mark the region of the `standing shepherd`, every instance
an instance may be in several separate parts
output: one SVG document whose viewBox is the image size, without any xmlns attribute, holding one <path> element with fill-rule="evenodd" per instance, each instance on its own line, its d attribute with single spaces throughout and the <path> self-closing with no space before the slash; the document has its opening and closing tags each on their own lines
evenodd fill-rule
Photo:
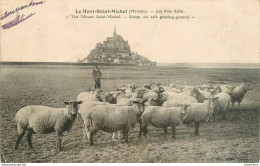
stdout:
<svg viewBox="0 0 260 166">
<path fill-rule="evenodd" d="M 102 76 L 102 74 L 100 70 L 99 70 L 97 65 L 95 65 L 93 70 L 92 73 L 94 84 L 94 89 L 101 89 L 101 84 L 100 79 Z"/>
</svg>

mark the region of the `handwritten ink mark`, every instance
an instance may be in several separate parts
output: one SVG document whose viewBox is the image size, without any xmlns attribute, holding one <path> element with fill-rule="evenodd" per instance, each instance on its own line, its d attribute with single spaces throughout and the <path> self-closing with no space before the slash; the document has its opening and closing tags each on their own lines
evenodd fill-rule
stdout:
<svg viewBox="0 0 260 166">
<path fill-rule="evenodd" d="M 14 10 L 10 11 L 4 11 L 6 12 L 2 15 L 0 20 L 2 20 L 9 16 L 10 15 L 14 14 L 16 11 L 17 15 L 19 11 L 24 9 L 27 8 L 32 7 L 30 6 L 35 6 L 45 3 L 45 1 L 32 2 L 34 1 L 32 0 L 29 4 L 18 7 Z"/>
<path fill-rule="evenodd" d="M 2 26 L 3 29 L 7 29 L 17 25 L 18 24 L 26 20 L 35 14 L 37 12 L 29 14 L 27 17 L 24 17 L 23 13 L 22 16 L 18 15 L 16 17 L 14 20 L 12 20 L 9 22 L 3 25 Z"/>
</svg>

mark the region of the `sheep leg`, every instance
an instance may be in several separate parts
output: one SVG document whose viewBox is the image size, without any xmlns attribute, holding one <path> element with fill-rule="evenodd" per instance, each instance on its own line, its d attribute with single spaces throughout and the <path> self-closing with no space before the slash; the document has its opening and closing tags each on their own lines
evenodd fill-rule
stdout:
<svg viewBox="0 0 260 166">
<path fill-rule="evenodd" d="M 61 146 L 62 136 L 62 132 L 57 132 L 57 147 L 58 151 L 61 151 Z"/>
<path fill-rule="evenodd" d="M 31 129 L 29 129 L 27 135 L 28 144 L 31 149 L 33 149 L 32 142 L 31 138 L 32 139 L 33 130 Z"/>
<path fill-rule="evenodd" d="M 224 111 L 223 114 L 223 120 L 226 120 L 226 115 L 227 111 Z"/>
<path fill-rule="evenodd" d="M 215 122 L 216 112 L 217 111 L 214 111 L 212 117 L 213 115 L 213 120 L 211 121 Z"/>
<path fill-rule="evenodd" d="M 128 143 L 128 134 L 129 130 L 125 129 L 123 132 L 123 134 L 125 137 L 126 143 Z"/>
<path fill-rule="evenodd" d="M 89 134 L 89 142 L 90 146 L 93 146 L 95 144 L 93 142 L 94 138 L 94 134 L 95 133 L 91 132 Z"/>
<path fill-rule="evenodd" d="M 147 126 L 143 126 L 142 128 L 142 132 L 143 132 L 145 139 L 148 132 L 147 127 Z"/>
<path fill-rule="evenodd" d="M 230 110 L 231 112 L 234 106 L 234 102 L 232 102 L 232 105 Z"/>
<path fill-rule="evenodd" d="M 241 110 L 240 103 L 239 101 L 238 104 L 239 112 Z"/>
<path fill-rule="evenodd" d="M 128 142 L 128 130 L 125 135 L 125 138 L 127 144 Z"/>
<path fill-rule="evenodd" d="M 115 140 L 116 134 L 116 132 L 113 132 L 112 139 L 113 140 Z"/>
<path fill-rule="evenodd" d="M 140 122 L 139 133 L 138 138 L 140 139 L 143 131 L 142 122 L 140 119 L 139 124 Z"/>
<path fill-rule="evenodd" d="M 165 127 L 164 130 L 164 136 L 166 139 L 167 133 L 167 127 Z"/>
<path fill-rule="evenodd" d="M 117 133 L 118 135 L 118 139 L 121 140 L 125 138 L 123 137 L 121 138 L 122 131 L 118 131 Z"/>
<path fill-rule="evenodd" d="M 240 114 L 241 109 L 240 104 L 240 102 L 238 102 L 238 112 L 237 113 L 238 119 L 241 119 Z"/>
<path fill-rule="evenodd" d="M 174 124 L 172 127 L 172 129 L 171 138 L 174 139 L 176 139 L 176 128 Z"/>
<path fill-rule="evenodd" d="M 199 136 L 199 122 L 195 122 L 195 136 Z"/>
<path fill-rule="evenodd" d="M 85 133 L 87 133 L 86 129 L 87 131 L 85 124 L 83 122 L 83 138 L 84 140 L 87 136 L 87 134 Z"/>
<path fill-rule="evenodd" d="M 139 132 L 138 139 L 140 139 L 143 132 L 142 130 L 144 129 L 140 126 Z"/>
<path fill-rule="evenodd" d="M 20 134 L 19 135 L 16 142 L 15 149 L 16 150 L 18 150 L 18 146 L 21 141 L 23 136 L 24 136 L 26 131 L 24 131 Z"/>
</svg>

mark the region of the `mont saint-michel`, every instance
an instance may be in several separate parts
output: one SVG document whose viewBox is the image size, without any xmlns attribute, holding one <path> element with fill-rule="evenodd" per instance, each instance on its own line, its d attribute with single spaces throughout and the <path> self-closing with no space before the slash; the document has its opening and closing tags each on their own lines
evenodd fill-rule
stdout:
<svg viewBox="0 0 260 166">
<path fill-rule="evenodd" d="M 156 62 L 152 62 L 147 58 L 138 54 L 137 52 L 132 52 L 128 43 L 128 41 L 125 41 L 122 36 L 118 35 L 116 31 L 116 26 L 113 33 L 113 37 L 107 37 L 105 42 L 104 40 L 103 43 L 97 43 L 95 49 L 91 50 L 89 54 L 84 59 L 80 60 L 79 61 L 79 62 L 98 63 L 123 64 L 130 64 L 144 66 L 156 66 Z"/>
</svg>

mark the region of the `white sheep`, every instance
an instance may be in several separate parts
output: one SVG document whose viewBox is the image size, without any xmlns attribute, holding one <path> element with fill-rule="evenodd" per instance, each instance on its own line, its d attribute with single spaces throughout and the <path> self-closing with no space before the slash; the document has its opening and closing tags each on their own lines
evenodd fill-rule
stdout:
<svg viewBox="0 0 260 166">
<path fill-rule="evenodd" d="M 214 90 L 213 89 L 207 90 L 209 89 L 202 89 L 204 90 L 200 89 L 198 90 L 202 95 L 203 97 L 207 98 L 213 95 L 214 95 Z"/>
<path fill-rule="evenodd" d="M 85 126 L 86 128 L 87 123 L 87 119 L 86 121 L 89 112 L 93 109 L 92 108 L 98 105 L 106 105 L 110 103 L 106 102 L 92 101 L 91 101 L 87 102 L 86 102 L 80 105 L 78 113 L 80 114 L 83 120 L 83 138 L 87 137 L 86 136 L 86 131 L 87 133 Z"/>
<path fill-rule="evenodd" d="M 88 119 L 84 119 L 88 121 L 86 128 L 88 137 L 89 138 L 89 142 L 92 147 L 93 144 L 93 139 L 94 135 L 97 131 L 102 130 L 106 132 L 112 132 L 123 131 L 123 139 L 124 137 L 127 143 L 128 141 L 128 133 L 131 127 L 135 127 L 134 126 L 144 111 L 144 103 L 145 101 L 138 99 L 137 99 L 133 101 L 134 105 L 130 106 L 126 106 L 108 105 L 98 105 L 92 108 L 92 110 L 88 115 Z"/>
<path fill-rule="evenodd" d="M 169 100 L 163 103 L 162 107 L 176 107 L 180 104 L 187 104 L 194 103 L 198 103 L 198 102 L 192 99 L 193 100 Z"/>
<path fill-rule="evenodd" d="M 156 92 L 150 91 L 148 91 L 144 93 L 142 97 L 144 100 L 148 100 L 149 98 L 156 99 L 157 99 L 158 95 Z"/>
<path fill-rule="evenodd" d="M 49 133 L 56 132 L 58 137 L 57 138 L 57 147 L 60 152 L 61 148 L 62 134 L 65 131 L 69 131 L 71 128 L 76 117 L 78 110 L 78 105 L 82 103 L 82 101 L 69 101 L 67 102 L 63 102 L 68 106 L 65 108 L 55 108 L 44 106 L 37 105 L 35 106 L 28 106 L 24 107 L 17 112 L 15 117 L 17 125 L 17 128 L 19 135 L 16 142 L 15 149 L 16 151 L 18 148 L 18 146 L 24 135 L 27 130 L 27 136 L 28 144 L 30 148 L 33 148 L 32 144 L 31 139 L 33 133 L 47 134 Z"/>
<path fill-rule="evenodd" d="M 176 126 L 177 126 L 181 125 L 183 121 L 186 117 L 186 112 L 188 105 L 184 104 L 183 107 L 168 107 L 152 106 L 146 107 L 146 109 L 144 113 L 143 113 L 141 117 L 142 123 L 142 128 L 140 132 L 139 133 L 139 138 L 141 137 L 141 133 L 143 133 L 146 138 L 147 130 L 147 126 L 150 125 L 151 125 L 158 128 L 163 128 L 164 130 L 164 135 L 166 138 L 167 132 L 167 127 L 172 127 L 172 129 L 171 138 L 175 139 L 176 137 L 175 132 Z"/>
<path fill-rule="evenodd" d="M 116 105 L 119 106 L 131 106 L 133 105 L 133 101 L 136 99 L 132 97 L 133 98 L 129 98 L 125 97 L 124 93 L 123 95 L 118 95 L 116 98 L 117 101 Z M 122 131 L 118 131 L 118 137 L 116 137 L 120 140 L 121 139 L 121 135 Z M 116 132 L 113 132 L 112 136 L 112 140 L 115 140 L 116 136 Z"/>
<path fill-rule="evenodd" d="M 195 97 L 199 103 L 203 103 L 204 102 L 204 98 L 205 96 L 201 93 L 199 92 L 201 91 L 197 90 L 199 89 L 194 87 L 192 88 L 188 91 L 186 91 L 186 94 L 190 96 Z"/>
<path fill-rule="evenodd" d="M 134 98 L 128 98 L 130 97 L 130 93 L 126 93 L 123 91 L 119 89 L 116 89 L 118 90 L 114 92 L 110 92 L 106 93 L 105 98 L 104 96 L 105 102 L 108 102 L 112 104 L 115 104 L 123 106 L 129 106 L 133 105 L 133 102 L 132 102 Z M 113 140 L 115 140 L 116 136 L 116 132 L 113 132 L 112 139 Z M 121 139 L 121 133 L 119 130 L 118 135 L 118 139 Z"/>
<path fill-rule="evenodd" d="M 133 104 L 133 100 L 136 98 L 129 98 L 125 97 L 125 96 L 123 93 L 122 95 L 118 95 L 116 98 L 116 102 L 117 100 L 116 105 L 119 106 L 132 106 Z M 113 132 L 112 139 L 113 140 L 115 140 L 116 136 L 116 132 Z M 121 139 L 121 131 L 118 131 L 118 139 Z"/>
<path fill-rule="evenodd" d="M 163 87 L 159 86 L 156 87 L 151 90 L 159 95 L 165 91 L 165 89 Z"/>
<path fill-rule="evenodd" d="M 242 83 L 241 85 L 233 89 L 235 90 L 232 91 L 231 98 L 232 105 L 231 110 L 232 110 L 235 103 L 236 102 L 238 102 L 238 106 L 240 111 L 240 103 L 241 103 L 244 96 L 248 90 L 252 90 L 253 88 L 250 84 L 246 83 Z"/>
<path fill-rule="evenodd" d="M 133 93 L 133 97 L 136 98 L 142 98 L 144 93 L 147 93 L 148 90 L 147 89 L 142 87 L 143 88 L 137 88 Z"/>
<path fill-rule="evenodd" d="M 170 107 L 175 106 L 179 104 L 190 104 L 190 105 L 187 109 L 186 114 L 186 118 L 183 122 L 183 124 L 189 124 L 193 122 L 195 122 L 195 136 L 199 136 L 199 122 L 206 121 L 208 121 L 210 116 L 212 115 L 216 106 L 215 107 L 216 103 L 215 100 L 219 99 L 216 97 L 211 96 L 211 97 L 205 99 L 204 103 L 190 103 L 184 100 L 178 100 L 170 102 L 167 103 L 162 106 L 166 107 Z"/>
<path fill-rule="evenodd" d="M 215 122 L 215 115 L 219 112 L 221 112 L 223 116 L 223 120 L 226 120 L 226 113 L 230 110 L 231 106 L 231 99 L 229 94 L 224 92 L 220 92 L 222 93 L 218 93 L 218 94 L 214 96 L 219 98 L 215 101 L 215 109 L 213 115 L 213 119 Z"/>
<path fill-rule="evenodd" d="M 216 93 L 224 92 L 230 94 L 231 94 L 233 90 L 235 87 L 228 85 L 217 85 L 215 86 L 214 87 L 214 91 L 218 92 Z"/>
<path fill-rule="evenodd" d="M 176 100 L 189 101 L 198 102 L 196 98 L 192 96 L 190 96 L 186 94 L 182 93 L 178 93 L 167 91 L 166 91 L 162 93 L 162 98 L 161 96 L 162 100 L 162 103 L 166 102 L 164 101 L 172 100 Z"/>
<path fill-rule="evenodd" d="M 219 99 L 217 98 L 219 97 L 215 97 L 211 96 L 211 97 L 205 99 L 204 103 L 191 103 L 190 107 L 187 108 L 186 117 L 186 118 L 183 122 L 183 124 L 189 124 L 193 122 L 195 122 L 195 136 L 199 136 L 199 123 L 205 121 L 207 122 L 214 111 L 215 105 L 215 100 Z"/>
<path fill-rule="evenodd" d="M 104 90 L 96 89 L 94 90 L 93 90 L 89 92 L 80 92 L 82 93 L 78 94 L 77 99 L 77 101 L 89 102 L 90 101 L 103 101 L 101 94 L 100 93 Z"/>
<path fill-rule="evenodd" d="M 117 105 L 128 106 L 132 105 L 132 102 L 135 98 L 132 97 L 132 98 L 125 97 L 124 95 L 120 95 L 116 97 L 117 103 L 116 102 Z"/>
</svg>

